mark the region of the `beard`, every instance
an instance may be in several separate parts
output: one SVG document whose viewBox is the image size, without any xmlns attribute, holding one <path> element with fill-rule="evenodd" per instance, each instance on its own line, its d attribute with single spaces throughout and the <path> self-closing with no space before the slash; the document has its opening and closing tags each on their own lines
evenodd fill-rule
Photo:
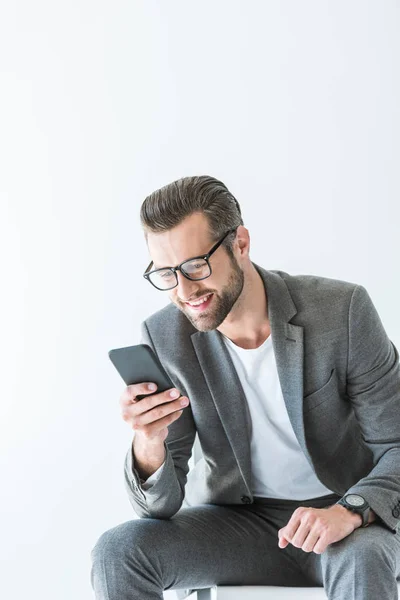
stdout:
<svg viewBox="0 0 400 600">
<path fill-rule="evenodd" d="M 195 314 L 183 303 L 178 301 L 176 305 L 181 310 L 196 329 L 204 332 L 213 330 L 220 326 L 226 318 L 239 298 L 244 286 L 244 274 L 242 270 L 233 255 L 231 258 L 232 269 L 227 283 L 219 293 L 214 290 L 202 290 L 201 295 L 213 294 L 210 307 L 203 311 Z"/>
</svg>

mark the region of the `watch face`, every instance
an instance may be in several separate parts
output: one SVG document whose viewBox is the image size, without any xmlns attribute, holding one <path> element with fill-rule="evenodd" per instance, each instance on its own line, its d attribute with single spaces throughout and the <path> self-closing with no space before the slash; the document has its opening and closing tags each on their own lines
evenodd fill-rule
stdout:
<svg viewBox="0 0 400 600">
<path fill-rule="evenodd" d="M 350 505 L 356 507 L 360 507 L 364 505 L 365 501 L 363 497 L 355 494 L 350 494 L 345 497 L 346 502 Z"/>
</svg>

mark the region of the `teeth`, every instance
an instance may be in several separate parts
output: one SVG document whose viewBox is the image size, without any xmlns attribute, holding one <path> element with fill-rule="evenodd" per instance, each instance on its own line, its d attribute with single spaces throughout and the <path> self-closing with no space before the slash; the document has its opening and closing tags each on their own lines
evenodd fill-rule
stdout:
<svg viewBox="0 0 400 600">
<path fill-rule="evenodd" d="M 211 294 L 205 297 L 201 300 L 195 303 L 188 303 L 192 306 L 198 306 L 207 301 Z"/>
</svg>

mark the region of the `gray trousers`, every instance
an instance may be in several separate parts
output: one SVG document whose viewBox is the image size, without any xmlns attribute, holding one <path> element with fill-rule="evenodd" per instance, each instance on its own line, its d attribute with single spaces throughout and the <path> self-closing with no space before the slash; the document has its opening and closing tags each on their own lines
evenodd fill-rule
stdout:
<svg viewBox="0 0 400 600">
<path fill-rule="evenodd" d="M 91 582 L 97 600 L 163 600 L 163 590 L 204 588 L 217 585 L 323 586 L 329 600 L 398 600 L 396 577 L 400 581 L 400 534 L 392 532 L 382 524 L 374 523 L 366 528 L 359 528 L 341 541 L 331 544 L 322 554 L 308 553 L 290 544 L 282 550 L 278 545 L 278 530 L 287 524 L 294 510 L 299 506 L 310 506 L 320 508 L 334 504 L 340 497 L 334 494 L 320 498 L 297 501 L 256 498 L 252 505 L 205 505 L 181 508 L 171 519 L 140 518 L 123 523 L 103 533 L 92 550 Z"/>
</svg>

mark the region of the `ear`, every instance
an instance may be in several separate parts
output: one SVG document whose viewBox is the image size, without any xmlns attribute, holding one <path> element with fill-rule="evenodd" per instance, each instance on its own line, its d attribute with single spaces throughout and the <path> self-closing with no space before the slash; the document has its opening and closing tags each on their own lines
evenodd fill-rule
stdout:
<svg viewBox="0 0 400 600">
<path fill-rule="evenodd" d="M 244 257 L 249 255 L 250 245 L 250 239 L 249 232 L 247 228 L 241 225 L 237 230 L 235 242 L 236 247 L 239 251 L 240 257 Z"/>
</svg>

